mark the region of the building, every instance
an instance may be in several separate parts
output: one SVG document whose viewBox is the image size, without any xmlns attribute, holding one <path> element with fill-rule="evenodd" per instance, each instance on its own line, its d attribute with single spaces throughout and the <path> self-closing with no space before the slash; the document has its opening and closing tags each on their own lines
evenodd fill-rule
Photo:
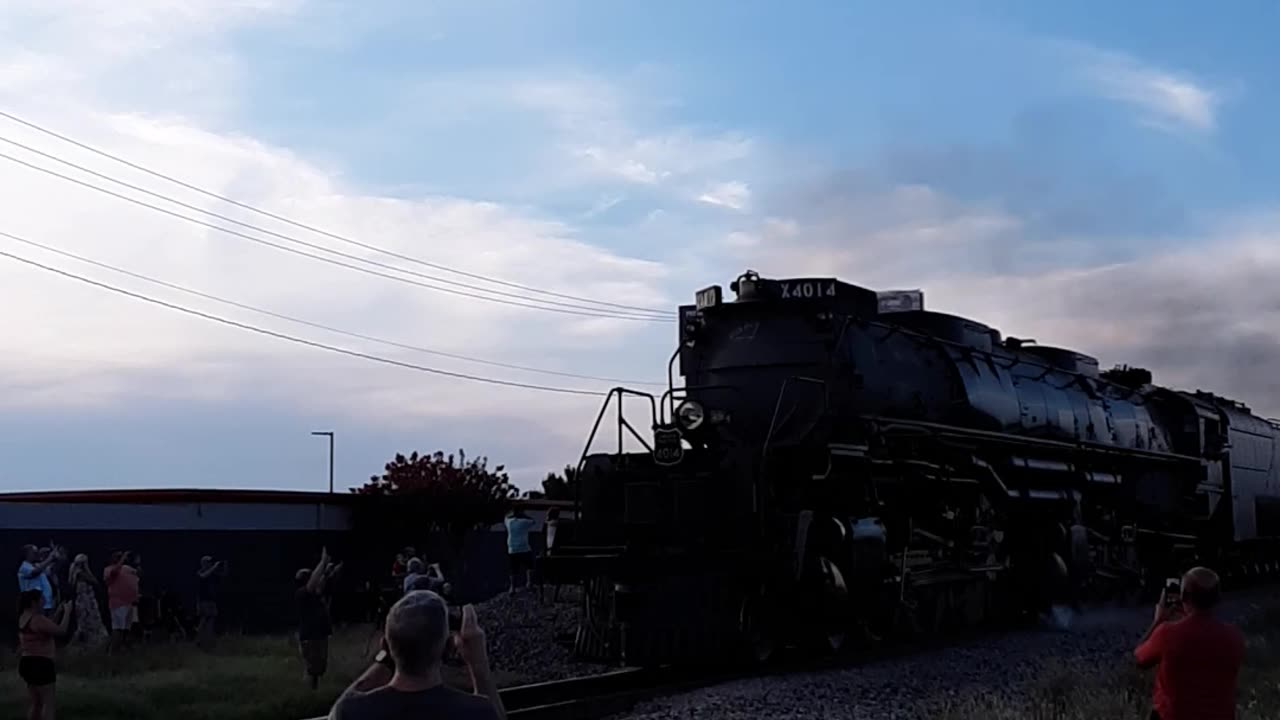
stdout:
<svg viewBox="0 0 1280 720">
<path fill-rule="evenodd" d="M 332 556 L 345 565 L 335 602 L 334 615 L 349 616 L 360 614 L 364 589 L 385 582 L 397 547 L 425 540 L 362 537 L 352 529 L 353 508 L 363 499 L 351 494 L 276 491 L 175 489 L 0 493 L 0 540 L 11 548 L 15 574 L 22 544 L 64 545 L 72 555 L 85 552 L 99 577 L 113 550 L 130 550 L 140 554 L 144 593 L 174 592 L 189 607 L 193 608 L 199 559 L 205 554 L 226 561 L 229 571 L 222 588 L 223 627 L 251 632 L 277 629 L 291 622 L 295 570 L 316 565 L 321 548 L 328 547 Z M 449 544 L 430 539 L 419 550 L 430 559 L 467 567 L 466 577 L 457 582 L 467 600 L 485 597 L 506 588 L 505 530 L 500 522 L 488 530 L 474 533 L 465 541 L 465 558 L 450 557 Z M 541 543 L 542 521 L 549 506 L 571 508 L 572 503 L 541 500 L 517 501 L 537 523 L 535 542 Z M 0 607 L 7 617 L 12 615 L 13 602 Z M 16 577 L 9 592 L 16 597 Z"/>
</svg>

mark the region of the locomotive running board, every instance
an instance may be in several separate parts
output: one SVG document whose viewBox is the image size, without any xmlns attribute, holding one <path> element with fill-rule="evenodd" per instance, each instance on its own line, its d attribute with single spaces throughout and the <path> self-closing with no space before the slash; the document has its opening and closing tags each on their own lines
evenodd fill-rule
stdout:
<svg viewBox="0 0 1280 720">
<path fill-rule="evenodd" d="M 1162 462 L 1203 464 L 1199 457 L 1135 448 L 1123 447 L 1088 441 L 1079 441 L 1072 442 L 1016 435 L 1000 432 L 964 428 L 951 425 L 915 420 L 901 419 L 879 416 L 862 416 L 863 420 L 872 423 L 880 433 L 889 433 L 896 429 L 926 431 L 938 436 L 949 436 L 962 439 L 977 440 L 1014 445 L 1032 446 L 1047 449 L 1066 451 L 1088 450 L 1098 452 L 1140 456 Z"/>
</svg>

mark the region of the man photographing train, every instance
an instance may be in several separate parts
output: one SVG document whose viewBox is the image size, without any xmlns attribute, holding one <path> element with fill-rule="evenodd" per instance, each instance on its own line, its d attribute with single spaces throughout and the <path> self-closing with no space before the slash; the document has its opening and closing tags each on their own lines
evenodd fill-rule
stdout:
<svg viewBox="0 0 1280 720">
<path fill-rule="evenodd" d="M 1141 668 L 1158 666 L 1154 683 L 1152 720 L 1230 720 L 1235 717 L 1237 676 L 1243 659 L 1243 636 L 1237 628 L 1214 617 L 1213 612 L 1221 597 L 1219 579 L 1216 573 L 1206 567 L 1195 567 L 1182 577 L 1179 597 L 1172 597 L 1169 588 L 1164 591 L 1156 607 L 1153 622 L 1133 654 Z"/>
</svg>

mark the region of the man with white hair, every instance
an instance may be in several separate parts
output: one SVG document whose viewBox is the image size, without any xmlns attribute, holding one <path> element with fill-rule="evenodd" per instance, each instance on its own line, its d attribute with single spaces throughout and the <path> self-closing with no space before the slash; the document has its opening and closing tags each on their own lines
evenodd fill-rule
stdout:
<svg viewBox="0 0 1280 720">
<path fill-rule="evenodd" d="M 1143 668 L 1158 666 L 1154 684 L 1152 720 L 1230 720 L 1235 717 L 1237 676 L 1243 659 L 1243 636 L 1237 628 L 1214 617 L 1213 610 L 1220 600 L 1220 582 L 1216 573 L 1205 567 L 1194 567 L 1183 576 L 1179 596 L 1175 598 L 1163 593 L 1155 611 L 1153 623 L 1134 652 L 1138 665 Z M 1175 619 L 1180 608 L 1184 615 Z"/>
<path fill-rule="evenodd" d="M 408 593 L 391 607 L 386 620 L 383 646 L 372 666 L 343 693 L 330 711 L 329 720 L 397 720 L 401 718 L 431 717 L 446 720 L 505 720 L 506 715 L 489 666 L 484 632 L 471 605 L 464 606 L 460 629 L 456 639 L 460 655 L 469 668 L 473 685 L 473 695 L 443 685 L 441 666 L 450 631 L 447 604 L 441 596 L 431 591 L 419 590 Z"/>
</svg>

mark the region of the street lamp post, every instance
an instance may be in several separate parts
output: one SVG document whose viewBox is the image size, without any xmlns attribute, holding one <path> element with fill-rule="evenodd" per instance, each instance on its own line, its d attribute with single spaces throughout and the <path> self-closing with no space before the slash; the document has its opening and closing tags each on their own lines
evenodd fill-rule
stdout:
<svg viewBox="0 0 1280 720">
<path fill-rule="evenodd" d="M 310 434 L 314 436 L 327 436 L 329 440 L 329 492 L 331 495 L 334 491 L 334 441 L 335 433 L 332 431 L 314 431 Z"/>
</svg>

